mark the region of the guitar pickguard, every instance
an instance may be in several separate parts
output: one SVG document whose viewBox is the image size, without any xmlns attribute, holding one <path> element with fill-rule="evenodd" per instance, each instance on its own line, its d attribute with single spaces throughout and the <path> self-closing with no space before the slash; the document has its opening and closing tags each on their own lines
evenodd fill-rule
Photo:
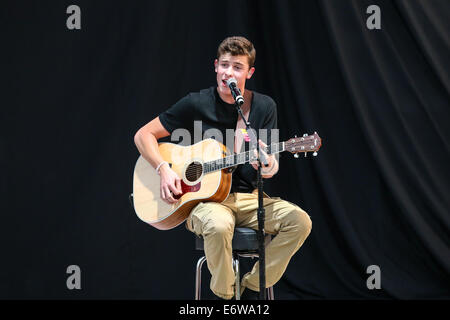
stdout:
<svg viewBox="0 0 450 320">
<path fill-rule="evenodd" d="M 201 186 L 201 181 L 198 183 L 192 186 L 190 186 L 184 183 L 184 181 L 181 181 L 181 183 L 182 193 L 178 195 L 174 195 L 174 199 L 178 199 L 185 194 L 189 192 L 196 192 L 200 190 Z"/>
</svg>

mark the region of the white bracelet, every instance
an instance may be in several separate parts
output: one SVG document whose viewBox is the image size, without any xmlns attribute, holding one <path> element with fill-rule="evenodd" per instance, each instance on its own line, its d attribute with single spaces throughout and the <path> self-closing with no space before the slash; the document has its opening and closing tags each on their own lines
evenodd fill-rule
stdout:
<svg viewBox="0 0 450 320">
<path fill-rule="evenodd" d="M 159 175 L 160 173 L 160 168 L 164 163 L 168 164 L 168 162 L 167 161 L 163 161 L 156 167 L 156 171 Z"/>
</svg>

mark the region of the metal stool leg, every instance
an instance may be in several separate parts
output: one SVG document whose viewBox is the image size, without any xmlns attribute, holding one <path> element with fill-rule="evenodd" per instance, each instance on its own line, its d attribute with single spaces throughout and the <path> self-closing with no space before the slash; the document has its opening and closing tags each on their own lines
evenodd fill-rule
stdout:
<svg viewBox="0 0 450 320">
<path fill-rule="evenodd" d="M 201 298 L 201 271 L 203 263 L 206 261 L 206 256 L 203 256 L 198 260 L 196 270 L 196 276 L 195 295 L 195 300 L 200 300 Z"/>
<path fill-rule="evenodd" d="M 267 300 L 274 300 L 274 294 L 273 285 L 272 287 L 266 288 L 266 292 Z M 238 257 L 239 256 L 247 258 L 258 258 L 258 254 L 254 253 L 238 253 Z M 239 297 L 238 299 L 238 295 L 236 292 L 236 300 L 239 300 L 240 298 L 240 290 L 239 293 Z M 236 288 L 238 288 L 237 285 Z"/>
<path fill-rule="evenodd" d="M 273 286 L 268 288 L 267 289 L 267 299 L 270 300 L 274 300 L 274 293 Z"/>
<path fill-rule="evenodd" d="M 240 300 L 240 270 L 239 261 L 238 257 L 233 257 L 233 265 L 235 272 L 235 298 L 236 300 Z"/>
</svg>

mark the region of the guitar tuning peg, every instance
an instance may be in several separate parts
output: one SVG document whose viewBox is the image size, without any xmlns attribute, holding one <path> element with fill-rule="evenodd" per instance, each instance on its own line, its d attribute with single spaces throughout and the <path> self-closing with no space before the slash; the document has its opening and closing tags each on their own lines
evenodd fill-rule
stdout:
<svg viewBox="0 0 450 320">
<path fill-rule="evenodd" d="M 299 154 L 297 153 L 295 153 L 294 156 L 294 158 L 299 158 Z"/>
<path fill-rule="evenodd" d="M 305 152 L 304 155 L 304 157 L 307 157 L 307 152 Z"/>
<path fill-rule="evenodd" d="M 317 156 L 318 154 L 316 150 L 313 154 L 313 156 Z"/>
</svg>

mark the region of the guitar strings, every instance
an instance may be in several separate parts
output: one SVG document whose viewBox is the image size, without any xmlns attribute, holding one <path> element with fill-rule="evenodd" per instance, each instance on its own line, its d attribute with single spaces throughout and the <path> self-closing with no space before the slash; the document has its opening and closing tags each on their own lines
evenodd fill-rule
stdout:
<svg viewBox="0 0 450 320">
<path fill-rule="evenodd" d="M 224 168 L 228 166 L 233 166 L 239 163 L 231 163 L 226 160 L 235 160 L 236 155 L 240 155 L 240 158 L 244 158 L 246 160 L 250 158 L 250 152 L 256 150 L 256 149 L 252 150 L 246 151 L 245 152 L 228 156 L 222 158 L 218 161 L 219 159 L 207 162 L 206 161 L 203 165 L 199 163 L 193 165 L 191 164 L 186 170 L 185 174 L 188 179 L 196 179 L 201 176 L 202 172 L 209 172 L 215 170 L 211 170 L 211 166 L 217 170 L 214 165 Z M 270 146 L 263 148 L 263 151 L 267 152 L 270 150 L 272 151 L 276 146 L 280 145 L 279 143 L 277 144 L 271 144 Z M 209 166 L 209 170 L 205 167 Z"/>
<path fill-rule="evenodd" d="M 235 165 L 240 164 L 239 158 L 240 159 L 244 158 L 244 163 L 250 160 L 250 153 L 256 149 L 251 150 L 247 151 L 241 153 L 228 156 L 215 160 L 203 163 L 195 162 L 191 163 L 186 170 L 185 175 L 190 181 L 194 181 L 200 177 L 202 173 L 206 173 L 214 171 Z M 276 143 L 262 149 L 270 154 L 272 154 L 280 151 L 278 147 L 282 144 Z M 293 142 L 294 147 L 297 147 L 298 142 Z M 233 163 L 236 159 L 237 163 Z M 234 160 L 230 161 L 227 160 Z"/>
</svg>

